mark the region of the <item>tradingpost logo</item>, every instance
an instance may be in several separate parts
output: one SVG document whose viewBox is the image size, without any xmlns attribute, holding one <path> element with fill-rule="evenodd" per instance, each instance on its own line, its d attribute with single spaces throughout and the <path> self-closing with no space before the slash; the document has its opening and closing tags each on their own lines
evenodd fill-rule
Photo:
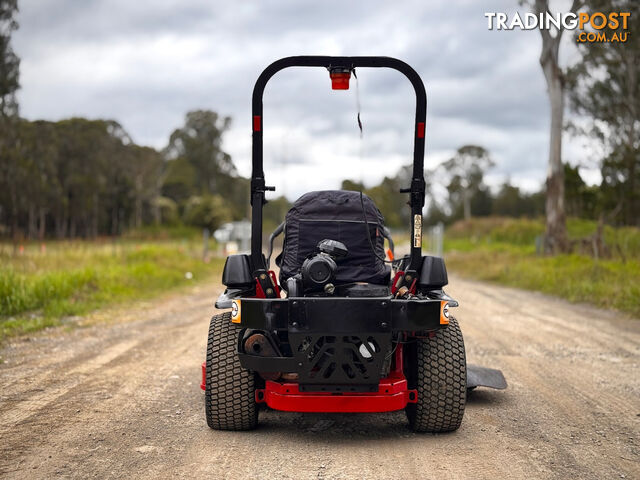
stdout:
<svg viewBox="0 0 640 480">
<path fill-rule="evenodd" d="M 526 13 L 522 15 L 517 12 L 511 16 L 503 12 L 485 12 L 484 16 L 488 19 L 488 30 L 512 30 L 516 29 L 527 30 L 539 29 L 548 30 L 553 28 L 557 30 L 564 29 L 576 32 L 576 41 L 580 43 L 609 42 L 618 42 L 623 43 L 627 42 L 630 12 L 615 12 L 605 13 L 601 12 L 587 13 L 578 13 L 570 12 L 553 14 L 549 12 L 535 13 Z"/>
</svg>

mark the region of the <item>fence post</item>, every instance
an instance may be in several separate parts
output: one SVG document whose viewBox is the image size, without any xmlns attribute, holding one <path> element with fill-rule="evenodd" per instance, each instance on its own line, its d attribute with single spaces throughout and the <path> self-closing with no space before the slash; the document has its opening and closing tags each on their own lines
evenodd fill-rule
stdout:
<svg viewBox="0 0 640 480">
<path fill-rule="evenodd" d="M 208 261 L 209 238 L 210 234 L 209 229 L 204 227 L 203 232 L 203 261 L 206 262 Z"/>
<path fill-rule="evenodd" d="M 428 233 L 429 237 L 429 253 L 435 256 L 442 257 L 443 255 L 443 246 L 444 226 L 442 222 L 438 222 L 436 225 L 429 227 Z"/>
</svg>

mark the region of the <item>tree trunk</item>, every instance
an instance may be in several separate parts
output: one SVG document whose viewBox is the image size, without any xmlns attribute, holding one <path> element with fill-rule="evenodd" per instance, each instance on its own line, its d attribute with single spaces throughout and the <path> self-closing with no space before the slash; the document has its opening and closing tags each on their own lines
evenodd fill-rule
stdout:
<svg viewBox="0 0 640 480">
<path fill-rule="evenodd" d="M 118 221 L 119 221 L 118 214 L 118 209 L 117 205 L 112 206 L 111 217 L 111 232 L 112 236 L 117 236 L 119 232 L 119 228 Z"/>
<path fill-rule="evenodd" d="M 157 196 L 153 198 L 152 207 L 152 212 L 154 223 L 155 224 L 157 225 L 161 223 L 161 217 L 159 204 L 158 200 L 158 196 Z"/>
<path fill-rule="evenodd" d="M 468 221 L 471 217 L 470 204 L 470 194 L 469 189 L 464 189 L 463 192 L 463 203 L 464 219 Z"/>
<path fill-rule="evenodd" d="M 63 215 L 59 212 L 54 216 L 55 232 L 56 238 L 60 239 L 61 238 L 63 237 L 63 222 L 64 224 Z"/>
<path fill-rule="evenodd" d="M 564 202 L 564 171 L 561 154 L 564 104 L 564 90 L 561 77 L 553 73 L 547 74 L 547 71 L 558 70 L 552 65 L 543 66 L 548 87 L 551 110 L 550 144 L 548 169 L 546 183 L 546 237 L 547 247 L 550 252 L 555 253 L 566 251 L 567 247 L 567 239 Z"/>
<path fill-rule="evenodd" d="M 37 227 L 36 224 L 36 215 L 35 206 L 32 204 L 30 204 L 28 210 L 28 239 L 32 239 L 36 238 Z"/>
<path fill-rule="evenodd" d="M 98 234 L 99 208 L 99 197 L 97 193 L 94 194 L 93 210 L 93 214 L 91 220 L 91 232 L 90 234 L 91 238 L 96 238 Z"/>
<path fill-rule="evenodd" d="M 46 213 L 44 208 L 40 206 L 39 212 L 38 233 L 38 239 L 42 241 L 44 239 L 46 231 Z"/>
<path fill-rule="evenodd" d="M 56 238 L 60 238 L 61 223 L 62 223 L 60 212 L 56 212 L 53 216 L 54 229 L 54 233 Z"/>
<path fill-rule="evenodd" d="M 627 107 L 630 111 L 629 120 L 627 124 L 625 159 L 628 166 L 628 187 L 629 195 L 625 202 L 628 206 L 626 214 L 623 220 L 626 224 L 640 226 L 640 193 L 638 192 L 637 179 L 637 169 L 640 162 L 640 153 L 636 146 L 638 144 L 637 131 L 637 119 L 640 114 L 637 110 L 636 89 L 629 87 L 627 98 Z M 637 85 L 639 80 L 637 77 L 637 68 L 633 63 L 637 57 L 628 53 L 625 57 L 627 68 L 628 85 Z"/>
<path fill-rule="evenodd" d="M 19 225 L 18 219 L 18 215 L 17 194 L 13 186 L 14 184 L 9 180 L 9 193 L 10 205 L 11 225 L 10 229 L 12 237 L 16 238 L 18 234 Z"/>
<path fill-rule="evenodd" d="M 62 239 L 66 238 L 67 232 L 67 228 L 69 220 L 68 210 L 65 208 L 58 218 L 56 230 L 57 230 L 57 238 Z"/>
<path fill-rule="evenodd" d="M 549 159 L 546 183 L 546 223 L 545 250 L 552 253 L 566 252 L 568 245 L 565 217 L 564 200 L 564 172 L 561 155 L 564 105 L 564 90 L 563 73 L 559 65 L 558 53 L 563 30 L 558 30 L 553 37 L 549 30 L 540 29 L 542 40 L 542 51 L 540 57 L 540 61 L 547 85 L 551 110 L 550 139 Z M 540 13 L 549 11 L 548 0 L 535 0 L 535 12 Z M 576 12 L 579 3 L 574 0 L 571 11 Z"/>
</svg>

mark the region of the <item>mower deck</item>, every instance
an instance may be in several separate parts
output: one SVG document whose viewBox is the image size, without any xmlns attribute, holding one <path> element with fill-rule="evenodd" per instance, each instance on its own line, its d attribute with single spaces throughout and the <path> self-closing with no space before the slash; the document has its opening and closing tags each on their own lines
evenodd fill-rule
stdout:
<svg viewBox="0 0 640 480">
<path fill-rule="evenodd" d="M 403 373 L 403 345 L 398 345 L 394 352 L 395 359 L 394 368 L 387 377 L 380 379 L 376 392 L 360 392 L 352 385 L 347 384 L 340 387 L 334 386 L 328 391 L 323 391 L 326 387 L 316 387 L 315 391 L 301 391 L 300 383 L 266 380 L 264 389 L 256 389 L 255 394 L 256 403 L 263 403 L 275 410 L 291 412 L 340 413 L 364 413 L 387 412 L 401 410 L 411 403 L 417 403 L 418 399 L 417 390 L 409 389 L 407 381 Z M 203 378 L 201 387 L 204 391 L 206 380 L 206 363 L 202 365 Z"/>
<path fill-rule="evenodd" d="M 417 403 L 418 395 L 416 390 L 408 389 L 407 380 L 401 372 L 393 371 L 389 376 L 380 380 L 377 392 L 351 392 L 348 387 L 344 387 L 344 392 L 302 392 L 298 383 L 290 382 L 265 381 L 265 389 L 256 389 L 255 398 L 257 403 L 263 403 L 275 410 L 290 412 L 327 413 L 365 413 L 388 412 L 401 410 L 411 403 Z M 467 389 L 471 390 L 480 386 L 501 390 L 507 387 L 506 381 L 501 371 L 469 364 L 467 368 Z M 206 372 L 206 364 L 203 362 L 201 390 L 205 390 Z"/>
</svg>

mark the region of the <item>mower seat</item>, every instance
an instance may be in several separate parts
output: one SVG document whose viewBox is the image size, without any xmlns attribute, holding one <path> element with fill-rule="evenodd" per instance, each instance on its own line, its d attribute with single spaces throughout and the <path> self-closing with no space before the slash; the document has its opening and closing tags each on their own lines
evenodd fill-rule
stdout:
<svg viewBox="0 0 640 480">
<path fill-rule="evenodd" d="M 389 286 L 391 268 L 383 262 L 385 257 L 383 232 L 384 226 L 383 216 L 370 198 L 364 194 L 361 203 L 360 192 L 338 190 L 340 191 L 318 191 L 305 194 L 296 201 L 286 215 L 284 225 L 284 239 L 282 252 L 276 259 L 276 263 L 280 268 L 280 284 L 286 286 L 286 280 L 300 272 L 302 264 L 309 255 L 317 253 L 317 244 L 324 239 L 336 240 L 345 244 L 348 250 L 347 256 L 337 261 L 336 284 L 365 283 Z M 364 219 L 365 214 L 367 221 L 366 227 Z"/>
</svg>

